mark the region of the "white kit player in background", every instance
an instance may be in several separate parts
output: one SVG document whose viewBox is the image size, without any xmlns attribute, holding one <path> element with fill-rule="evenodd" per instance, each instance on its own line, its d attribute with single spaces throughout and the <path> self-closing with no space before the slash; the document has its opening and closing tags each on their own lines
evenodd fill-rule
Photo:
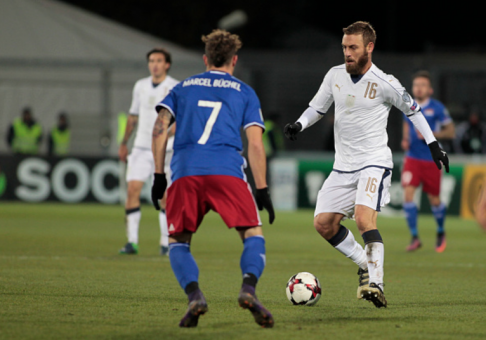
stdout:
<svg viewBox="0 0 486 340">
<path fill-rule="evenodd" d="M 138 254 L 138 233 L 141 216 L 140 203 L 140 195 L 145 182 L 151 180 L 155 169 L 152 151 L 152 133 L 157 114 L 154 108 L 169 92 L 178 82 L 167 74 L 171 64 L 171 56 L 165 49 L 155 48 L 147 53 L 148 68 L 151 75 L 137 81 L 134 87 L 132 102 L 124 138 L 119 149 L 119 157 L 121 161 L 127 162 L 127 196 L 125 207 L 128 243 L 120 250 L 120 254 Z M 162 207 L 159 217 L 161 232 L 161 255 L 168 255 L 168 231 L 165 210 L 165 197 L 161 202 Z M 136 125 L 137 127 L 136 136 L 132 150 L 128 157 L 127 143 Z M 175 123 L 169 132 L 168 148 L 172 147 L 175 130 Z M 170 165 L 170 160 L 172 153 L 170 148 L 167 153 L 165 164 Z M 170 168 L 166 169 L 168 185 L 170 183 Z"/>
<path fill-rule="evenodd" d="M 391 183 L 391 171 L 393 167 L 391 150 L 387 146 L 388 138 L 386 129 L 389 111 L 393 105 L 406 114 L 423 136 L 439 169 L 442 162 L 448 172 L 448 159 L 446 153 L 439 146 L 420 108 L 396 78 L 383 72 L 370 61 L 376 40 L 375 31 L 368 22 L 357 22 L 343 29 L 344 34 L 342 44 L 346 64 L 331 68 L 325 77 L 319 90 L 307 109 L 295 123 L 286 125 L 284 129 L 285 135 L 292 140 L 296 139 L 297 134 L 320 120 L 334 101 L 335 107 L 334 131 L 336 155 L 332 173 L 326 180 L 318 194 L 314 219 L 314 225 L 319 234 L 339 251 L 356 263 L 359 267 L 359 284 L 357 298 L 372 301 L 376 307 L 387 307 L 387 302 L 383 293 L 384 259 L 384 247 L 382 238 L 376 226 L 378 211 L 390 201 L 389 190 Z M 365 244 L 365 249 L 356 241 L 351 231 L 339 223 L 346 218 L 354 218 Z"/>
</svg>

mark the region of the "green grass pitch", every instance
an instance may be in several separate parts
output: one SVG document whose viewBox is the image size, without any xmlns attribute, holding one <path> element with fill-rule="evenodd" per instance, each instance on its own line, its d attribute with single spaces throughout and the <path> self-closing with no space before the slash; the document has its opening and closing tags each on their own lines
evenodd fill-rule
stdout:
<svg viewBox="0 0 486 340">
<path fill-rule="evenodd" d="M 208 300 L 209 312 L 201 318 L 197 329 L 180 329 L 177 325 L 186 308 L 186 297 L 173 275 L 168 258 L 159 256 L 159 230 L 156 212 L 149 206 L 144 206 L 140 233 L 140 254 L 136 256 L 119 255 L 118 251 L 125 242 L 124 211 L 121 206 L 0 203 L 0 339 L 297 339 L 486 339 L 486 235 L 472 222 L 450 217 L 446 222 L 448 246 L 444 254 L 434 252 L 435 228 L 433 218 L 420 216 L 419 227 L 424 245 L 420 251 L 408 254 L 404 250 L 410 238 L 403 218 L 379 218 L 378 224 L 385 243 L 385 292 L 390 306 L 386 309 L 376 309 L 371 303 L 356 300 L 357 267 L 320 238 L 312 226 L 313 211 L 278 212 L 274 225 L 264 227 L 267 245 L 267 267 L 256 289 L 260 298 L 275 316 L 274 329 L 262 329 L 255 324 L 249 312 L 239 308 L 236 301 L 241 282 L 239 263 L 242 245 L 235 231 L 226 229 L 219 216 L 213 213 L 208 214 L 193 241 L 192 250 L 200 269 L 200 285 Z M 321 280 L 323 295 L 315 307 L 292 306 L 285 297 L 285 286 L 289 277 L 300 271 L 310 271 Z M 353 221 L 346 221 L 347 225 L 361 241 Z"/>
</svg>

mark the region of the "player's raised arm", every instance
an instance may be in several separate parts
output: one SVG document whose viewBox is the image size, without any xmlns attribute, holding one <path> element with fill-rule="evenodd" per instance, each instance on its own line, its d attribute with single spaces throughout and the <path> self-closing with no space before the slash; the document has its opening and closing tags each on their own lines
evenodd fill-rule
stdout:
<svg viewBox="0 0 486 340">
<path fill-rule="evenodd" d="M 394 77 L 392 82 L 388 82 L 392 84 L 387 87 L 389 94 L 391 103 L 404 113 L 411 121 L 417 130 L 421 133 L 430 149 L 433 159 L 439 169 L 441 169 L 443 164 L 447 172 L 449 172 L 449 161 L 446 152 L 442 150 L 435 137 L 430 127 L 422 113 L 421 108 L 411 96 L 406 91 Z"/>
<path fill-rule="evenodd" d="M 152 141 L 152 148 L 154 159 L 155 168 L 154 181 L 152 188 L 152 200 L 154 205 L 157 210 L 161 210 L 158 202 L 163 196 L 167 186 L 167 182 L 164 171 L 164 165 L 165 155 L 168 137 L 168 132 L 171 119 L 171 113 L 165 108 L 161 108 L 153 128 Z"/>
<path fill-rule="evenodd" d="M 253 176 L 255 181 L 256 189 L 256 200 L 259 210 L 263 210 L 264 207 L 268 211 L 270 224 L 272 224 L 275 218 L 275 215 L 266 180 L 266 156 L 262 139 L 263 130 L 260 126 L 254 125 L 255 126 L 250 126 L 246 129 L 246 133 L 248 141 L 248 157 Z"/>
</svg>

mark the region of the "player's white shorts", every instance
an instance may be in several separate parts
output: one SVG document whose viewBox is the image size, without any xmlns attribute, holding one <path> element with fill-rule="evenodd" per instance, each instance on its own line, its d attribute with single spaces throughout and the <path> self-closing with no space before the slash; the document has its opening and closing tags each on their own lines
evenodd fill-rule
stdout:
<svg viewBox="0 0 486 340">
<path fill-rule="evenodd" d="M 127 167 L 126 178 L 127 182 L 134 181 L 138 181 L 145 182 L 153 177 L 155 169 L 152 150 L 139 148 L 134 147 L 127 160 Z M 165 166 L 164 170 L 166 174 L 167 183 L 169 187 L 171 183 L 171 176 L 170 163 L 172 156 L 172 152 L 167 155 L 165 162 Z"/>
<path fill-rule="evenodd" d="M 369 167 L 362 170 L 351 173 L 346 173 L 333 171 L 325 181 L 318 195 L 315 212 L 314 216 L 326 212 L 343 214 L 347 218 L 353 218 L 355 209 L 355 205 L 365 205 L 377 211 L 382 207 L 389 203 L 390 199 L 389 189 L 391 185 L 391 170 L 378 167 Z"/>
</svg>

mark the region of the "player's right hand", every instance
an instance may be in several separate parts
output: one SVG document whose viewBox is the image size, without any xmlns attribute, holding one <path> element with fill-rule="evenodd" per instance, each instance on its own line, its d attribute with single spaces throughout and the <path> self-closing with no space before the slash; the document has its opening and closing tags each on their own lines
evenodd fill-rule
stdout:
<svg viewBox="0 0 486 340">
<path fill-rule="evenodd" d="M 284 129 L 284 133 L 286 137 L 292 141 L 294 141 L 298 138 L 296 136 L 302 129 L 302 124 L 299 122 L 295 122 L 297 123 L 289 124 L 285 125 Z"/>
<path fill-rule="evenodd" d="M 269 216 L 269 223 L 272 224 L 275 218 L 275 214 L 268 187 L 265 188 L 259 189 L 256 190 L 256 192 L 255 199 L 259 210 L 263 210 L 264 207 L 268 212 Z"/>
<path fill-rule="evenodd" d="M 160 174 L 158 173 L 154 173 L 154 181 L 153 183 L 151 195 L 153 204 L 156 210 L 160 210 L 159 200 L 162 199 L 164 194 L 167 187 L 167 181 L 165 173 Z"/>
<path fill-rule="evenodd" d="M 118 153 L 120 161 L 125 162 L 127 162 L 128 149 L 126 145 L 122 144 L 119 148 Z"/>
</svg>

